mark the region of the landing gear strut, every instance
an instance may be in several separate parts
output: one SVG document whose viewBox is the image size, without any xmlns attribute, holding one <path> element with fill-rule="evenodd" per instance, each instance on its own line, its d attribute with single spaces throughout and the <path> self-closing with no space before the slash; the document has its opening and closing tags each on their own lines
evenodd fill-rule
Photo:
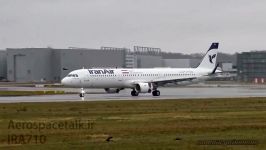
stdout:
<svg viewBox="0 0 266 150">
<path fill-rule="evenodd" d="M 139 93 L 134 89 L 131 91 L 131 95 L 134 96 L 138 96 Z"/>
<path fill-rule="evenodd" d="M 85 91 L 82 87 L 79 95 L 82 99 L 83 101 L 85 96 Z"/>
</svg>

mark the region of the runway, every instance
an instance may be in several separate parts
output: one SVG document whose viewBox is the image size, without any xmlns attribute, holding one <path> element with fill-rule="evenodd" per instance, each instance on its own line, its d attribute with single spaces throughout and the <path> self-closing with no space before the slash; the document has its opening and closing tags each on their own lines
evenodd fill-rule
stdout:
<svg viewBox="0 0 266 150">
<path fill-rule="evenodd" d="M 157 97 L 152 96 L 151 93 L 145 93 L 147 94 L 140 93 L 138 97 L 132 97 L 130 94 L 130 89 L 120 91 L 120 93 L 114 93 L 112 94 L 106 93 L 101 89 L 86 89 L 87 95 L 86 93 L 84 101 L 100 101 L 123 100 L 146 100 L 150 99 L 154 100 L 163 99 L 182 99 L 199 98 L 197 99 L 204 98 L 225 98 L 248 97 L 266 97 L 266 86 L 204 86 L 202 87 L 181 87 L 161 88 L 158 89 L 161 91 L 161 96 Z M 30 102 L 54 102 L 77 101 L 82 101 L 78 94 L 65 94 L 63 95 L 55 95 L 35 96 L 31 96 L 9 97 L 0 97 L 0 103 L 7 103 Z M 78 92 L 80 89 L 64 89 L 67 91 Z M 40 88 L 36 89 L 40 91 Z"/>
</svg>

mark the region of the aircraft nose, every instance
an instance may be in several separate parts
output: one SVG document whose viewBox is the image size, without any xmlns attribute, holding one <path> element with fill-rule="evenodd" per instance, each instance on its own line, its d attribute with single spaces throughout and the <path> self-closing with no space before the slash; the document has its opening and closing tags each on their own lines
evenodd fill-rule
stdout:
<svg viewBox="0 0 266 150">
<path fill-rule="evenodd" d="M 61 81 L 61 84 L 65 85 L 69 85 L 69 79 L 65 77 L 65 79 L 64 77 Z"/>
</svg>

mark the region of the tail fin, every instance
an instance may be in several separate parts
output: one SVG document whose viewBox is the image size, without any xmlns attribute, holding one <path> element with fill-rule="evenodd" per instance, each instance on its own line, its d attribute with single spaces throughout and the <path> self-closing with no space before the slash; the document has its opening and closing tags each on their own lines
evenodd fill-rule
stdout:
<svg viewBox="0 0 266 150">
<path fill-rule="evenodd" d="M 211 71 L 214 70 L 215 66 L 216 68 L 216 62 L 218 50 L 219 43 L 212 43 L 212 45 L 210 47 L 202 60 L 202 61 L 198 67 L 196 68 L 199 68 L 210 69 Z"/>
</svg>

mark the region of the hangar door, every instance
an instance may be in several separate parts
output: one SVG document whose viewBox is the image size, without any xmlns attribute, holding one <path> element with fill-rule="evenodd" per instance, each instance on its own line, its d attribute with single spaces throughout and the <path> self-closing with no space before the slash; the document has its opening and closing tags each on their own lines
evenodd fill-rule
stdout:
<svg viewBox="0 0 266 150">
<path fill-rule="evenodd" d="M 14 58 L 14 78 L 16 82 L 23 82 L 28 81 L 27 78 L 27 67 L 26 63 L 27 61 L 25 55 L 15 55 Z"/>
</svg>

